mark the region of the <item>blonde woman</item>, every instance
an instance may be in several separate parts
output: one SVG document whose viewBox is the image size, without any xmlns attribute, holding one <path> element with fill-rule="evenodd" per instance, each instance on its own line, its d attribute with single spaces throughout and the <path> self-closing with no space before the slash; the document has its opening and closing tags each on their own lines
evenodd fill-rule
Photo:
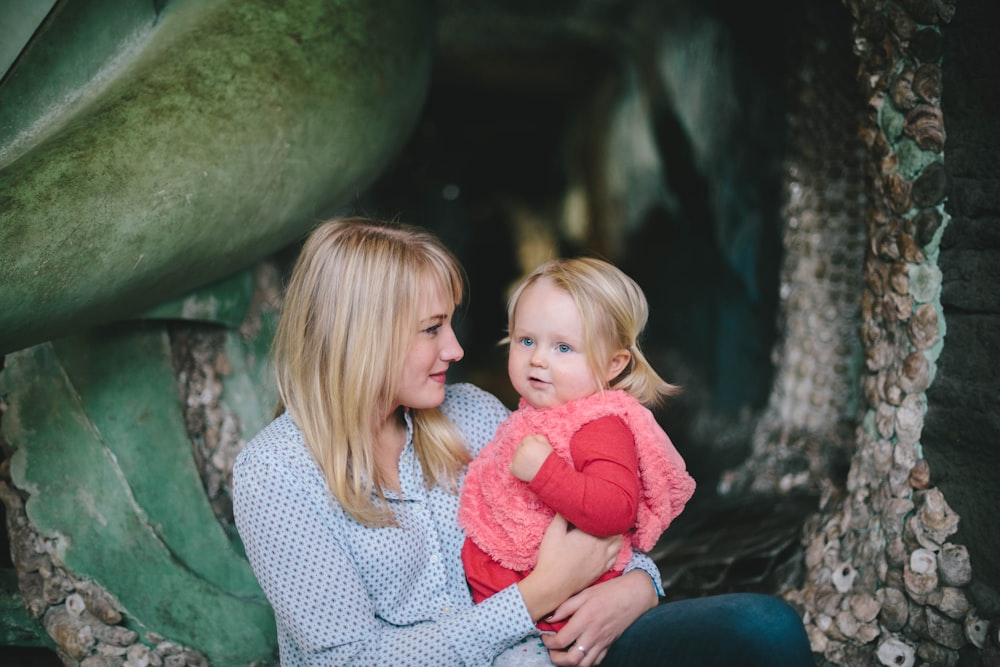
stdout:
<svg viewBox="0 0 1000 667">
<path fill-rule="evenodd" d="M 464 355 L 452 328 L 453 313 L 463 297 L 463 274 L 457 261 L 436 237 L 418 228 L 355 217 L 324 222 L 310 234 L 293 269 L 273 349 L 280 401 L 275 419 L 248 444 L 233 466 L 233 499 L 236 524 L 252 568 L 275 613 L 282 667 L 325 665 L 487 666 L 505 649 L 536 633 L 535 623 L 549 614 L 570 620 L 554 638 L 549 657 L 556 665 L 593 665 L 618 650 L 624 665 L 662 664 L 663 656 L 686 655 L 694 665 L 727 634 L 738 658 L 761 651 L 782 659 L 789 623 L 786 611 L 741 598 L 720 604 L 656 604 L 662 589 L 658 570 L 646 556 L 635 554 L 622 577 L 588 588 L 617 558 L 622 538 L 595 538 L 555 517 L 545 532 L 533 573 L 475 605 L 464 576 L 460 553 L 465 536 L 457 523 L 458 498 L 468 461 L 476 456 L 510 412 L 493 396 L 468 384 L 446 385 L 446 370 Z M 712 645 L 690 629 L 684 626 L 711 629 Z"/>
</svg>

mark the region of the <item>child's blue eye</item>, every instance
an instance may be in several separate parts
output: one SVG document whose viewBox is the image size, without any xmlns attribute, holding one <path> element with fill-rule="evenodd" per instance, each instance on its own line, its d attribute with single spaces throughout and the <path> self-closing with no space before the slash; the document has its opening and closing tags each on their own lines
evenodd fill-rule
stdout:
<svg viewBox="0 0 1000 667">
<path fill-rule="evenodd" d="M 556 347 L 559 352 L 566 353 L 570 352 L 572 349 L 569 345 L 565 344 L 560 344 Z"/>
<path fill-rule="evenodd" d="M 526 347 L 530 347 L 534 345 L 534 343 L 533 339 L 526 337 L 524 337 L 520 339 L 521 344 Z"/>
</svg>

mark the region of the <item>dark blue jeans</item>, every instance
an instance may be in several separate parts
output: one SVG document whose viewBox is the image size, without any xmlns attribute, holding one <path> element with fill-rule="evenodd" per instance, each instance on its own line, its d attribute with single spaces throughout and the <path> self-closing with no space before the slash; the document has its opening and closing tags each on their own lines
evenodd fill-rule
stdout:
<svg viewBox="0 0 1000 667">
<path fill-rule="evenodd" d="M 664 603 L 637 619 L 609 649 L 601 667 L 688 666 L 692 667 L 731 666 L 748 667 L 815 667 L 815 662 L 801 618 L 790 605 L 776 597 L 750 593 L 737 593 L 711 596 Z"/>
</svg>

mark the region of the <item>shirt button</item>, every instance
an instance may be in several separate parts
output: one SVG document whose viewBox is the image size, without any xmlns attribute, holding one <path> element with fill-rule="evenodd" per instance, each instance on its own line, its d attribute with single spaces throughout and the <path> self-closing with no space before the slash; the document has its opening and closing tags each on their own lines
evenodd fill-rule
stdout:
<svg viewBox="0 0 1000 667">
<path fill-rule="evenodd" d="M 422 511 L 423 507 L 424 506 L 420 503 L 415 503 L 413 506 L 414 511 L 418 512 Z"/>
<path fill-rule="evenodd" d="M 434 564 L 438 563 L 440 559 L 440 555 L 435 553 L 430 556 L 430 562 Z"/>
<path fill-rule="evenodd" d="M 446 604 L 442 606 L 441 611 L 446 614 L 451 612 L 452 611 L 452 607 L 450 604 Z"/>
</svg>

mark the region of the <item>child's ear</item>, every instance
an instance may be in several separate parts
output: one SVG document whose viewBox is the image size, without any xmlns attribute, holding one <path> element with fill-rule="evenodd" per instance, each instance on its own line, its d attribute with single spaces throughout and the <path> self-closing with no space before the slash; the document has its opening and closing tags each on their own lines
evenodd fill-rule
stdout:
<svg viewBox="0 0 1000 667">
<path fill-rule="evenodd" d="M 631 360 L 631 353 L 625 349 L 620 349 L 614 353 L 608 366 L 606 381 L 609 383 L 620 375 L 628 367 Z"/>
</svg>

